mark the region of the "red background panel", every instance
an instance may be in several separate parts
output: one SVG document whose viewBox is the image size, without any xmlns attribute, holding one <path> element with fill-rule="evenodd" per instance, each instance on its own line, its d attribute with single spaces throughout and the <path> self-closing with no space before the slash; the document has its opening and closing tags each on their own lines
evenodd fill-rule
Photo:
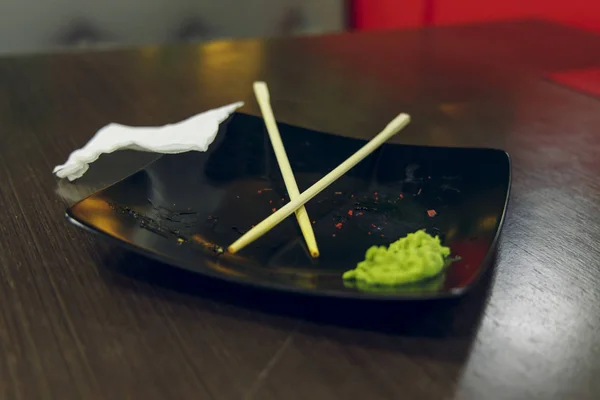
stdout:
<svg viewBox="0 0 600 400">
<path fill-rule="evenodd" d="M 541 18 L 555 21 L 585 29 L 600 32 L 600 0 L 575 0 L 561 1 L 549 0 L 545 1 L 541 0 L 529 0 L 532 15 Z"/>
<path fill-rule="evenodd" d="M 433 6 L 433 23 L 436 25 L 444 24 L 465 23 L 480 21 L 482 22 L 522 18 L 528 14 L 526 0 L 501 0 L 503 1 L 492 0 L 432 0 Z M 397 0 L 398 5 L 405 0 Z M 375 0 L 374 4 L 379 2 Z"/>
<path fill-rule="evenodd" d="M 422 26 L 424 13 L 425 0 L 355 0 L 351 2 L 351 9 L 354 26 L 355 29 L 364 30 L 398 28 L 412 28 Z"/>
<path fill-rule="evenodd" d="M 370 0 L 355 0 L 351 2 L 354 29 L 363 30 L 397 28 L 411 28 L 430 25 L 442 25 L 503 20 L 534 17 L 553 21 L 600 32 L 600 0 L 574 0 L 566 1 L 544 0 Z"/>
</svg>

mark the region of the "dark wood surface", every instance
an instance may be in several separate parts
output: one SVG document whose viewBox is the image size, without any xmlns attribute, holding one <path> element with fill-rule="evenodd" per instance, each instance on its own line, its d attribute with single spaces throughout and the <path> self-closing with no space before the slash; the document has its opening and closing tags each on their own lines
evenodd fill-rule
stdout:
<svg viewBox="0 0 600 400">
<path fill-rule="evenodd" d="M 600 153 L 600 101 L 543 79 L 545 72 L 600 66 L 600 37 L 543 22 L 520 22 L 402 32 L 382 32 L 277 40 L 224 41 L 198 45 L 0 59 L 0 399 L 444 399 L 596 399 L 600 397 Z M 508 213 L 492 273 L 472 293 L 457 301 L 375 307 L 365 304 L 314 300 L 269 294 L 209 280 L 148 261 L 111 246 L 67 224 L 62 215 L 66 205 L 153 159 L 151 155 L 127 152 L 99 162 L 79 184 L 57 183 L 50 171 L 74 149 L 83 145 L 97 129 L 109 122 L 142 125 L 166 124 L 212 107 L 239 100 L 248 102 L 243 111 L 258 113 L 250 84 L 259 78 L 269 82 L 275 114 L 282 121 L 354 137 L 370 137 L 400 110 L 411 113 L 414 122 L 397 141 L 425 144 L 498 147 L 508 150 L 513 160 L 513 189 Z"/>
</svg>

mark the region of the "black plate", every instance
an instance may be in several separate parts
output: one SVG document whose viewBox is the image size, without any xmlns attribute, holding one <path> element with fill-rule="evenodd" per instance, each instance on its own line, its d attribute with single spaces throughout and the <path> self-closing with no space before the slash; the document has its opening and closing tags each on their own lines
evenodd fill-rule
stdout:
<svg viewBox="0 0 600 400">
<path fill-rule="evenodd" d="M 489 149 L 443 148 L 386 144 L 306 205 L 322 256 L 315 261 L 309 257 L 295 218 L 291 217 L 236 255 L 216 255 L 215 246 L 228 246 L 244 232 L 289 200 L 262 119 L 237 112 L 221 126 L 221 131 L 207 153 L 192 152 L 176 155 L 165 155 L 141 171 L 75 204 L 66 212 L 70 221 L 130 249 L 172 265 L 207 275 L 254 286 L 315 295 L 377 299 L 424 299 L 457 296 L 474 284 L 483 273 L 500 231 L 508 199 L 510 184 L 510 162 L 506 152 Z M 423 283 L 386 289 L 345 286 L 340 275 L 362 260 L 367 247 L 387 244 L 408 233 L 424 228 L 440 237 L 461 260 L 454 263 L 439 277 Z M 362 141 L 280 124 L 281 135 L 301 191 L 307 188 L 362 146 Z"/>
</svg>

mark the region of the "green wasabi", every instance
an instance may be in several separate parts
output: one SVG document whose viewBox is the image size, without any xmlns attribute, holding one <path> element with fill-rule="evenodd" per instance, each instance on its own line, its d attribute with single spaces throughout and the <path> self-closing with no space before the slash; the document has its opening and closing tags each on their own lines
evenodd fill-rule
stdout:
<svg viewBox="0 0 600 400">
<path fill-rule="evenodd" d="M 373 285 L 381 285 L 385 286 L 412 283 L 424 280 L 438 275 L 443 269 L 450 254 L 450 248 L 441 245 L 439 237 L 433 237 L 424 231 L 418 231 L 398 240 L 388 247 L 382 246 L 373 246 L 367 250 L 364 261 L 360 262 L 355 269 L 343 273 L 343 279 Z"/>
<path fill-rule="evenodd" d="M 445 279 L 444 274 L 439 274 L 436 276 L 417 282 L 394 285 L 370 284 L 363 281 L 355 280 L 344 280 L 343 285 L 348 288 L 352 288 L 362 292 L 367 292 L 381 294 L 408 294 L 414 292 L 424 293 L 429 292 L 436 292 L 443 286 Z"/>
</svg>

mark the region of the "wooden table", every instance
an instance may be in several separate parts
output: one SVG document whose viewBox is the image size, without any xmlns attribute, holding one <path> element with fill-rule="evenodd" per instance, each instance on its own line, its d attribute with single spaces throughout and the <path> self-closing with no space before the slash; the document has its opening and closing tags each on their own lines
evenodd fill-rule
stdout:
<svg viewBox="0 0 600 400">
<path fill-rule="evenodd" d="M 545 72 L 600 66 L 600 37 L 548 23 L 525 21 L 497 24 L 399 32 L 392 31 L 277 40 L 224 41 L 190 46 L 149 47 L 106 52 L 5 58 L 0 60 L 0 381 L 1 399 L 453 399 L 598 399 L 600 389 L 600 101 L 543 79 Z M 487 146 L 507 149 L 513 160 L 513 192 L 493 271 L 473 293 L 457 301 L 382 307 L 296 298 L 288 305 L 278 296 L 205 279 L 149 261 L 111 246 L 67 224 L 63 217 L 65 205 L 129 172 L 154 156 L 137 154 L 114 159 L 99 173 L 92 168 L 87 183 L 57 185 L 50 172 L 75 148 L 83 145 L 98 128 L 111 121 L 137 125 L 156 125 L 176 121 L 206 109 L 239 100 L 247 101 L 245 112 L 258 113 L 250 84 L 259 78 L 269 82 L 275 112 L 281 121 L 355 137 L 371 137 L 398 111 L 410 112 L 414 121 L 399 142 L 456 146 Z"/>
</svg>

